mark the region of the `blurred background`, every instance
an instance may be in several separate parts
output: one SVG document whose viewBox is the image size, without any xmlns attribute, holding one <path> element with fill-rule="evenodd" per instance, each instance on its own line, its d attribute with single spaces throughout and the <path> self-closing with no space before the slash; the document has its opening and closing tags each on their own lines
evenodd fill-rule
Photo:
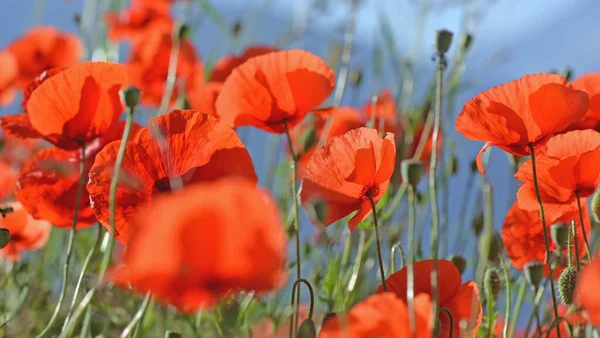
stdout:
<svg viewBox="0 0 600 338">
<path fill-rule="evenodd" d="M 339 75 L 341 69 L 348 70 L 349 78 L 342 100 L 342 104 L 360 107 L 386 88 L 393 92 L 399 111 L 409 110 L 422 104 L 432 81 L 436 65 L 433 59 L 435 30 L 444 28 L 454 32 L 454 42 L 449 54 L 449 67 L 460 74 L 456 95 L 444 107 L 444 164 L 454 157 L 458 160 L 457 171 L 444 185 L 441 202 L 447 213 L 443 228 L 441 257 L 457 253 L 473 253 L 475 241 L 462 241 L 461 227 L 467 228 L 481 206 L 481 196 L 476 187 L 481 175 L 472 172 L 470 165 L 483 143 L 468 140 L 455 132 L 454 121 L 465 101 L 482 91 L 530 73 L 572 70 L 573 79 L 586 72 L 599 70 L 600 43 L 598 39 L 600 2 L 592 0 L 567 1 L 559 0 L 327 0 L 194 0 L 193 4 L 184 2 L 177 4 L 174 15 L 192 28 L 194 45 L 206 65 L 226 55 L 238 53 L 250 44 L 271 44 L 283 49 L 303 48 L 321 56 Z M 126 60 L 128 45 L 111 46 L 112 54 L 107 55 L 96 47 L 103 43 L 102 12 L 126 8 L 127 0 L 1 0 L 0 17 L 0 49 L 35 25 L 51 25 L 63 30 L 80 33 L 87 48 L 87 58 Z M 290 189 L 285 180 L 273 180 L 273 163 L 286 161 L 285 143 L 281 135 L 270 135 L 254 129 L 241 128 L 238 133 L 250 151 L 262 184 L 277 190 Z M 500 229 L 506 213 L 514 201 L 518 183 L 512 176 L 512 166 L 506 154 L 497 150 L 492 150 L 488 172 L 493 187 L 495 228 Z M 315 230 L 304 215 L 301 228 L 305 239 L 311 238 Z M 418 213 L 422 229 L 428 229 L 428 208 L 426 204 Z M 461 42 L 466 34 L 472 35 L 472 44 L 465 54 L 461 56 Z M 390 225 L 403 224 L 405 211 L 399 210 Z M 351 50 L 349 63 L 345 64 L 342 59 L 344 45 Z M 19 104 L 2 108 L 2 114 L 18 112 Z M 363 77 L 359 85 L 353 81 L 359 72 Z M 384 235 L 394 236 L 384 227 Z M 406 209 L 405 203 L 398 209 Z"/>
</svg>

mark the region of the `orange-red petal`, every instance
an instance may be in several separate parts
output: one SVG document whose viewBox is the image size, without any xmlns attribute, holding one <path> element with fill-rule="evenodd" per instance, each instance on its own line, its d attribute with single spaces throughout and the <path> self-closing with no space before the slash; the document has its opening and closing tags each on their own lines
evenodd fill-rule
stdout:
<svg viewBox="0 0 600 338">
<path fill-rule="evenodd" d="M 4 217 L 0 219 L 0 227 L 10 230 L 10 240 L 7 246 L 0 250 L 0 255 L 9 261 L 16 261 L 20 259 L 21 251 L 34 251 L 40 249 L 47 241 L 49 237 L 51 229 L 51 224 L 45 221 L 34 220 L 18 202 L 12 202 L 7 205 L 13 208 L 13 212 L 9 213 Z"/>
</svg>

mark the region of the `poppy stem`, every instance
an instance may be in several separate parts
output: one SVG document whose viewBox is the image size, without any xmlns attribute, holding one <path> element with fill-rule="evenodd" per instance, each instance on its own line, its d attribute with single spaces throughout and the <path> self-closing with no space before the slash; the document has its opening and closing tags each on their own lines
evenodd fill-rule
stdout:
<svg viewBox="0 0 600 338">
<path fill-rule="evenodd" d="M 381 246 L 380 241 L 379 227 L 377 217 L 377 212 L 375 203 L 369 191 L 366 194 L 371 204 L 374 224 L 376 237 L 377 250 L 380 274 L 382 282 L 382 287 L 384 292 L 387 291 L 385 280 L 385 275 L 383 263 Z"/>
<path fill-rule="evenodd" d="M 572 237 L 572 241 L 573 239 L 575 249 L 574 251 L 576 263 L 576 269 L 579 273 L 581 266 L 580 262 L 579 247 L 577 233 L 577 227 L 576 223 L 573 219 L 571 222 Z"/>
<path fill-rule="evenodd" d="M 443 74 L 447 64 L 444 50 L 440 50 L 437 54 L 436 91 L 436 95 L 434 115 L 432 141 L 432 148 L 429 173 L 429 189 L 431 204 L 432 227 L 431 232 L 431 254 L 433 261 L 433 265 L 431 273 L 432 307 L 432 317 L 436 319 L 438 308 L 438 268 L 437 263 L 439 252 L 439 236 L 440 218 L 436 182 L 438 158 L 438 145 L 440 130 L 443 95 Z M 427 134 L 422 134 L 425 139 Z"/>
<path fill-rule="evenodd" d="M 297 179 L 297 156 L 293 146 L 293 144 L 287 120 L 284 120 L 283 122 L 292 160 L 290 166 L 292 173 L 292 186 L 294 210 L 294 225 L 295 235 L 297 270 L 297 279 L 301 279 L 301 249 L 300 245 L 299 222 L 299 206 L 298 202 Z M 297 314 L 299 310 L 300 290 L 298 290 L 296 301 L 296 310 L 295 308 L 296 317 L 294 324 L 294 332 L 297 328 L 298 322 L 298 318 Z"/>
<path fill-rule="evenodd" d="M 39 338 L 44 337 L 52 327 L 57 318 L 65 298 L 68 281 L 71 258 L 73 250 L 76 233 L 76 227 L 78 222 L 79 210 L 83 193 L 84 186 L 87 181 L 87 177 L 85 174 L 85 163 L 86 159 L 85 152 L 86 148 L 85 143 L 81 142 L 81 154 L 79 170 L 79 178 L 75 202 L 72 226 L 70 230 L 64 267 L 63 272 L 63 281 L 58 302 L 48 323 L 44 329 L 35 337 Z"/>
<path fill-rule="evenodd" d="M 173 32 L 171 33 L 172 39 L 172 43 L 170 55 L 169 59 L 169 63 L 167 75 L 165 83 L 165 89 L 159 106 L 158 115 L 162 115 L 166 113 L 172 98 L 177 78 L 177 74 L 178 62 L 181 46 L 181 39 L 179 35 L 181 28 L 182 24 L 174 24 L 173 27 Z"/>
<path fill-rule="evenodd" d="M 391 249 L 391 269 L 392 273 L 397 271 L 399 270 L 396 264 L 396 251 L 400 251 L 401 261 L 401 265 L 400 269 L 404 268 L 406 266 L 406 262 L 405 253 L 401 242 L 399 241 L 393 245 Z"/>
<path fill-rule="evenodd" d="M 415 284 L 414 266 L 415 260 L 414 256 L 415 248 L 414 249 L 415 243 L 416 219 L 416 207 L 415 203 L 416 197 L 415 187 L 409 183 L 408 188 L 409 214 L 409 236 L 408 241 L 409 246 L 408 250 L 407 280 L 407 300 L 409 312 L 409 320 L 411 336 L 414 336 L 416 332 L 416 316 L 414 306 L 414 300 L 415 292 L 414 288 Z"/>
<path fill-rule="evenodd" d="M 543 205 L 539 188 L 536 167 L 535 151 L 532 143 L 530 143 L 529 147 L 531 155 L 533 176 L 536 195 L 538 201 L 543 230 L 546 253 L 547 260 L 549 261 L 551 254 L 549 241 L 548 230 L 546 226 L 546 223 Z M 556 296 L 556 292 L 553 278 L 553 274 L 554 270 L 552 265 L 548 261 L 549 271 L 549 277 L 551 289 L 552 302 L 553 306 L 554 316 L 556 319 L 558 316 L 558 310 Z M 559 328 L 556 329 L 558 338 L 562 337 L 561 336 Z"/>
<path fill-rule="evenodd" d="M 572 259 L 573 261 L 572 254 L 573 256 L 572 247 L 572 239 L 573 235 L 571 229 L 569 229 L 567 242 L 568 254 L 568 267 L 571 268 L 572 268 Z"/>
<path fill-rule="evenodd" d="M 587 234 L 585 228 L 583 215 L 579 192 L 577 191 L 575 192 L 578 206 L 580 221 L 582 233 L 586 249 L 588 261 L 588 263 L 591 263 L 592 259 L 591 252 L 589 245 Z"/>
<path fill-rule="evenodd" d="M 512 287 L 511 286 L 510 277 L 506 263 L 504 259 L 501 254 L 498 254 L 501 264 L 504 276 L 506 290 L 505 311 L 505 317 L 503 331 L 503 338 L 508 338 L 508 332 L 510 315 L 511 309 L 510 304 L 511 306 L 511 291 Z"/>
<path fill-rule="evenodd" d="M 440 307 L 440 312 L 444 312 L 448 315 L 450 323 L 450 327 L 449 334 L 448 338 L 453 338 L 454 322 L 452 314 L 450 310 L 444 307 Z"/>
<path fill-rule="evenodd" d="M 511 320 L 512 325 L 510 325 L 508 336 L 508 337 L 512 338 L 514 335 L 514 331 L 517 324 L 522 303 L 523 303 L 524 298 L 527 284 L 527 281 L 523 276 L 520 285 L 519 290 L 517 294 L 517 299 L 515 303 L 515 307 Z"/>
<path fill-rule="evenodd" d="M 295 301 L 296 291 L 300 289 L 300 283 L 304 283 L 307 287 L 309 289 L 310 297 L 310 301 L 308 319 L 312 319 L 314 307 L 314 292 L 312 286 L 309 281 L 303 278 L 298 278 L 294 283 L 292 289 L 292 295 L 291 300 L 292 304 L 295 304 Z M 293 337 L 295 335 L 292 331 L 293 327 L 292 322 L 290 322 L 290 333 L 289 337 Z M 292 321 L 294 316 L 293 315 L 290 317 L 290 321 Z M 300 314 L 296 314 L 297 316 Z"/>
<path fill-rule="evenodd" d="M 132 319 L 123 331 L 120 337 L 123 338 L 129 337 L 133 332 L 133 338 L 137 337 L 139 333 L 139 323 L 142 321 L 147 309 L 150 302 L 151 297 L 151 293 L 147 292 L 142 302 L 140 307 Z"/>
</svg>

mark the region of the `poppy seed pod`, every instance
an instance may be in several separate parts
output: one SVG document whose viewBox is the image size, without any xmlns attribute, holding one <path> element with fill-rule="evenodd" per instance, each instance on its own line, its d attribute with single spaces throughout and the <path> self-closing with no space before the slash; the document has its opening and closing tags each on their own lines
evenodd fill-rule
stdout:
<svg viewBox="0 0 600 338">
<path fill-rule="evenodd" d="M 412 159 L 408 159 L 401 162 L 401 172 L 402 180 L 407 183 L 414 187 L 418 185 L 420 181 L 424 171 L 424 165 L 422 161 Z"/>
<path fill-rule="evenodd" d="M 302 322 L 302 323 L 298 329 L 298 331 L 296 337 L 301 338 L 314 338 L 318 335 L 317 334 L 316 328 L 313 320 L 309 318 Z"/>
<path fill-rule="evenodd" d="M 543 277 L 544 269 L 543 263 L 536 261 L 530 261 L 529 263 L 525 264 L 524 268 L 524 272 L 526 280 L 533 286 L 537 289 Z"/>
<path fill-rule="evenodd" d="M 445 29 L 441 29 L 436 31 L 436 46 L 437 52 L 441 54 L 445 54 L 449 49 L 452 41 L 453 33 Z"/>
<path fill-rule="evenodd" d="M 2 249 L 6 247 L 10 241 L 10 230 L 5 228 L 0 228 L 0 249 Z"/>
<path fill-rule="evenodd" d="M 593 217 L 596 222 L 600 222 L 600 192 L 596 192 L 592 200 L 591 207 Z"/>
<path fill-rule="evenodd" d="M 564 269 L 560 276 L 558 280 L 558 284 L 559 294 L 562 301 L 565 305 L 571 305 L 573 301 L 573 297 L 575 290 L 577 282 L 577 272 L 573 267 L 569 267 Z"/>
<path fill-rule="evenodd" d="M 140 93 L 141 93 L 139 89 L 133 86 L 131 86 L 124 90 L 124 99 L 127 107 L 131 109 L 134 109 L 137 105 L 139 101 L 140 97 Z"/>
<path fill-rule="evenodd" d="M 464 272 L 467 266 L 467 262 L 465 258 L 459 255 L 452 255 L 450 258 L 450 260 L 458 269 L 461 274 Z"/>
<path fill-rule="evenodd" d="M 559 222 L 552 225 L 551 226 L 551 237 L 553 242 L 557 248 L 562 248 L 567 244 L 569 233 L 569 228 L 566 224 L 562 222 Z"/>
<path fill-rule="evenodd" d="M 500 278 L 499 274 L 496 268 L 491 268 L 486 271 L 484 278 L 484 285 L 487 291 L 493 296 L 494 300 L 497 299 L 499 293 L 502 287 L 502 282 Z"/>
</svg>

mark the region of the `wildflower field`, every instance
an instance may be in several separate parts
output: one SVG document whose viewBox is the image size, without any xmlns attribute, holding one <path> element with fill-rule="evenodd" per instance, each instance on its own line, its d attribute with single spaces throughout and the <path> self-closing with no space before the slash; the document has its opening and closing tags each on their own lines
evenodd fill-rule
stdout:
<svg viewBox="0 0 600 338">
<path fill-rule="evenodd" d="M 0 337 L 282 337 L 297 338 L 498 337 L 599 337 L 600 309 L 600 72 L 583 72 L 567 60 L 546 69 L 536 68 L 484 87 L 464 80 L 479 34 L 470 21 L 482 14 L 468 11 L 474 4 L 494 1 L 400 1 L 398 7 L 425 15 L 463 8 L 465 14 L 460 29 L 440 25 L 430 32 L 418 19 L 415 42 L 428 46 L 426 61 L 417 65 L 398 26 L 378 0 L 24 0 L 11 2 L 0 14 L 1 22 L 25 9 L 32 18 L 21 30 L 3 29 L 0 39 Z M 366 12 L 374 39 L 367 47 L 359 41 Z M 267 11 L 280 5 L 285 19 L 270 21 Z M 339 24 L 330 31 L 315 27 L 335 21 Z M 474 86 L 481 89 L 466 98 L 463 92 Z M 56 25 L 52 18 L 70 18 Z"/>
</svg>

